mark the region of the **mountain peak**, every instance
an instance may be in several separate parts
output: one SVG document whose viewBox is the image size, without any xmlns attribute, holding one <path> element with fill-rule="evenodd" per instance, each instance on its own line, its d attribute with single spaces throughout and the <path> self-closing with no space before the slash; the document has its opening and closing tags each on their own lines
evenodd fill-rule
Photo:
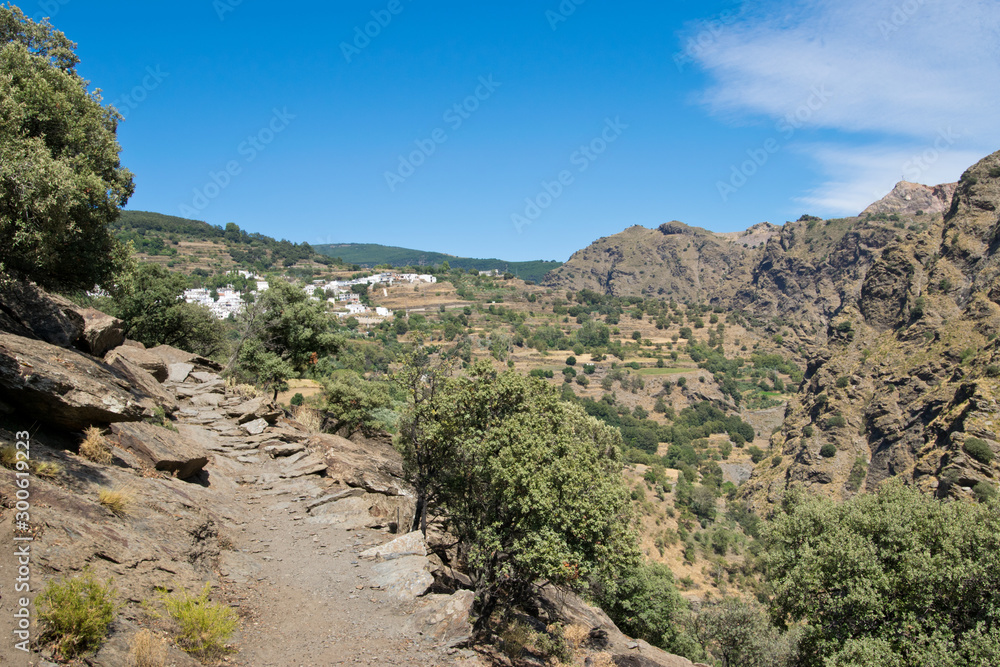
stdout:
<svg viewBox="0 0 1000 667">
<path fill-rule="evenodd" d="M 951 201 L 958 184 L 952 183 L 938 185 L 933 187 L 901 180 L 888 195 L 871 205 L 862 212 L 861 216 L 873 214 L 900 214 L 913 215 L 920 211 L 929 214 L 945 213 L 951 207 Z"/>
</svg>

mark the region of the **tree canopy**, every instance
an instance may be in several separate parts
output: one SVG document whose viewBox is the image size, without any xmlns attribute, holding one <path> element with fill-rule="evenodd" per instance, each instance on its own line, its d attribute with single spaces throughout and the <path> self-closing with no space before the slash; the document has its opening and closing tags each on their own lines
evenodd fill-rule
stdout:
<svg viewBox="0 0 1000 667">
<path fill-rule="evenodd" d="M 116 132 L 121 116 L 112 106 L 102 106 L 99 91 L 88 92 L 88 83 L 76 73 L 76 45 L 49 24 L 32 22 L 16 6 L 0 7 L 0 282 L 27 279 L 54 290 L 90 289 L 97 283 L 111 287 L 115 276 L 125 265 L 128 253 L 108 229 L 134 190 L 131 172 L 121 167 Z"/>
</svg>

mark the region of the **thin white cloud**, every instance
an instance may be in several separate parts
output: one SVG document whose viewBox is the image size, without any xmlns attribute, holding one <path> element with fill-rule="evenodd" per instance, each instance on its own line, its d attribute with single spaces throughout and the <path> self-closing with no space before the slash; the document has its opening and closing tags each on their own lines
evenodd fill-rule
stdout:
<svg viewBox="0 0 1000 667">
<path fill-rule="evenodd" d="M 1000 102 L 1000 62 L 998 58 L 1000 4 L 993 0 L 961 0 L 946 3 L 929 0 L 823 0 L 811 3 L 771 3 L 757 13 L 745 13 L 741 19 L 714 33 L 710 43 L 693 55 L 715 79 L 703 100 L 719 112 L 752 112 L 780 118 L 796 111 L 815 86 L 825 86 L 831 94 L 823 109 L 809 119 L 812 126 L 851 131 L 871 131 L 917 136 L 949 126 L 962 126 L 967 134 L 988 142 L 1000 138 L 994 112 Z"/>
<path fill-rule="evenodd" d="M 925 145 L 915 145 L 909 148 L 887 147 L 848 148 L 828 145 L 797 147 L 798 152 L 804 152 L 817 161 L 826 179 L 819 186 L 797 200 L 816 212 L 831 215 L 857 215 L 868 206 L 889 193 L 898 181 L 903 180 L 933 185 L 954 181 L 968 167 L 984 157 L 983 153 L 955 148 L 946 144 L 940 136 L 934 138 Z"/>
</svg>

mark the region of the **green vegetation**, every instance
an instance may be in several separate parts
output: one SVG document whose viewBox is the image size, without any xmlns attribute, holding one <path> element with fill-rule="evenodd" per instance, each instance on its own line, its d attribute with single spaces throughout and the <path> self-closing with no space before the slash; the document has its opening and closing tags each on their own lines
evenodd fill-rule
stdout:
<svg viewBox="0 0 1000 667">
<path fill-rule="evenodd" d="M 160 598 L 168 614 L 178 626 L 177 635 L 178 644 L 186 651 L 206 659 L 216 659 L 228 651 L 226 643 L 238 625 L 237 614 L 225 604 L 210 601 L 211 586 L 207 582 L 200 594 L 195 597 L 183 589 L 171 594 L 161 591 Z"/>
<path fill-rule="evenodd" d="M 540 261 L 508 262 L 497 259 L 477 259 L 457 257 L 437 252 L 431 252 L 374 244 L 349 244 L 318 245 L 313 249 L 327 256 L 336 258 L 342 262 L 371 268 L 385 265 L 400 268 L 407 267 L 420 268 L 422 272 L 427 272 L 426 267 L 440 266 L 446 262 L 450 269 L 485 271 L 497 271 L 511 274 L 527 281 L 540 282 L 547 273 L 560 267 L 563 263 L 554 261 Z"/>
<path fill-rule="evenodd" d="M 971 437 L 967 438 L 963 446 L 964 451 L 976 460 L 982 463 L 987 464 L 991 463 L 994 459 L 995 455 L 992 449 L 986 441 L 980 438 Z"/>
<path fill-rule="evenodd" d="M 52 642 L 58 654 L 70 658 L 96 650 L 102 644 L 119 606 L 115 587 L 110 579 L 102 584 L 89 571 L 80 576 L 49 581 L 35 600 L 40 620 L 44 626 L 43 640 Z"/>
<path fill-rule="evenodd" d="M 46 22 L 34 23 L 13 5 L 0 6 L 0 104 L 3 110 L 0 131 L 0 287 L 12 280 L 31 280 L 46 288 L 60 290 L 90 289 L 97 283 L 113 287 L 114 277 L 128 267 L 127 252 L 107 228 L 134 191 L 132 173 L 121 167 L 116 132 L 120 115 L 110 107 L 101 106 L 99 95 L 88 91 L 88 83 L 77 74 L 76 45 Z"/>
<path fill-rule="evenodd" d="M 1000 513 L 995 503 L 942 502 L 897 483 L 889 483 L 872 494 L 864 495 L 842 504 L 793 494 L 786 499 L 786 510 L 766 529 L 764 557 L 768 579 L 774 591 L 773 615 L 805 623 L 798 664 L 803 666 L 876 664 L 909 667 L 995 664 L 1000 652 L 1000 638 L 995 623 L 1000 614 Z"/>
</svg>

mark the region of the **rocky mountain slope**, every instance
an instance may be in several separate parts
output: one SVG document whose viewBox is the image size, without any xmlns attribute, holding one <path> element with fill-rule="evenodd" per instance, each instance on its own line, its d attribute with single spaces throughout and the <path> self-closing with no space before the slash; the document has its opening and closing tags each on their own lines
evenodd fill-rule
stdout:
<svg viewBox="0 0 1000 667">
<path fill-rule="evenodd" d="M 958 183 L 931 188 L 904 182 L 858 217 L 824 221 L 808 216 L 780 227 L 752 228 L 741 237 L 761 240 L 759 245 L 671 222 L 655 230 L 634 227 L 580 251 L 546 281 L 556 287 L 704 302 L 781 325 L 786 351 L 807 366 L 806 378 L 771 443 L 773 456 L 759 463 L 743 494 L 763 512 L 791 485 L 842 498 L 872 488 L 888 476 L 901 476 L 921 488 L 944 497 L 995 493 L 999 471 L 993 460 L 1000 449 L 996 434 L 1000 319 L 1000 217 L 1000 156 L 997 152 L 969 169 Z"/>
</svg>

